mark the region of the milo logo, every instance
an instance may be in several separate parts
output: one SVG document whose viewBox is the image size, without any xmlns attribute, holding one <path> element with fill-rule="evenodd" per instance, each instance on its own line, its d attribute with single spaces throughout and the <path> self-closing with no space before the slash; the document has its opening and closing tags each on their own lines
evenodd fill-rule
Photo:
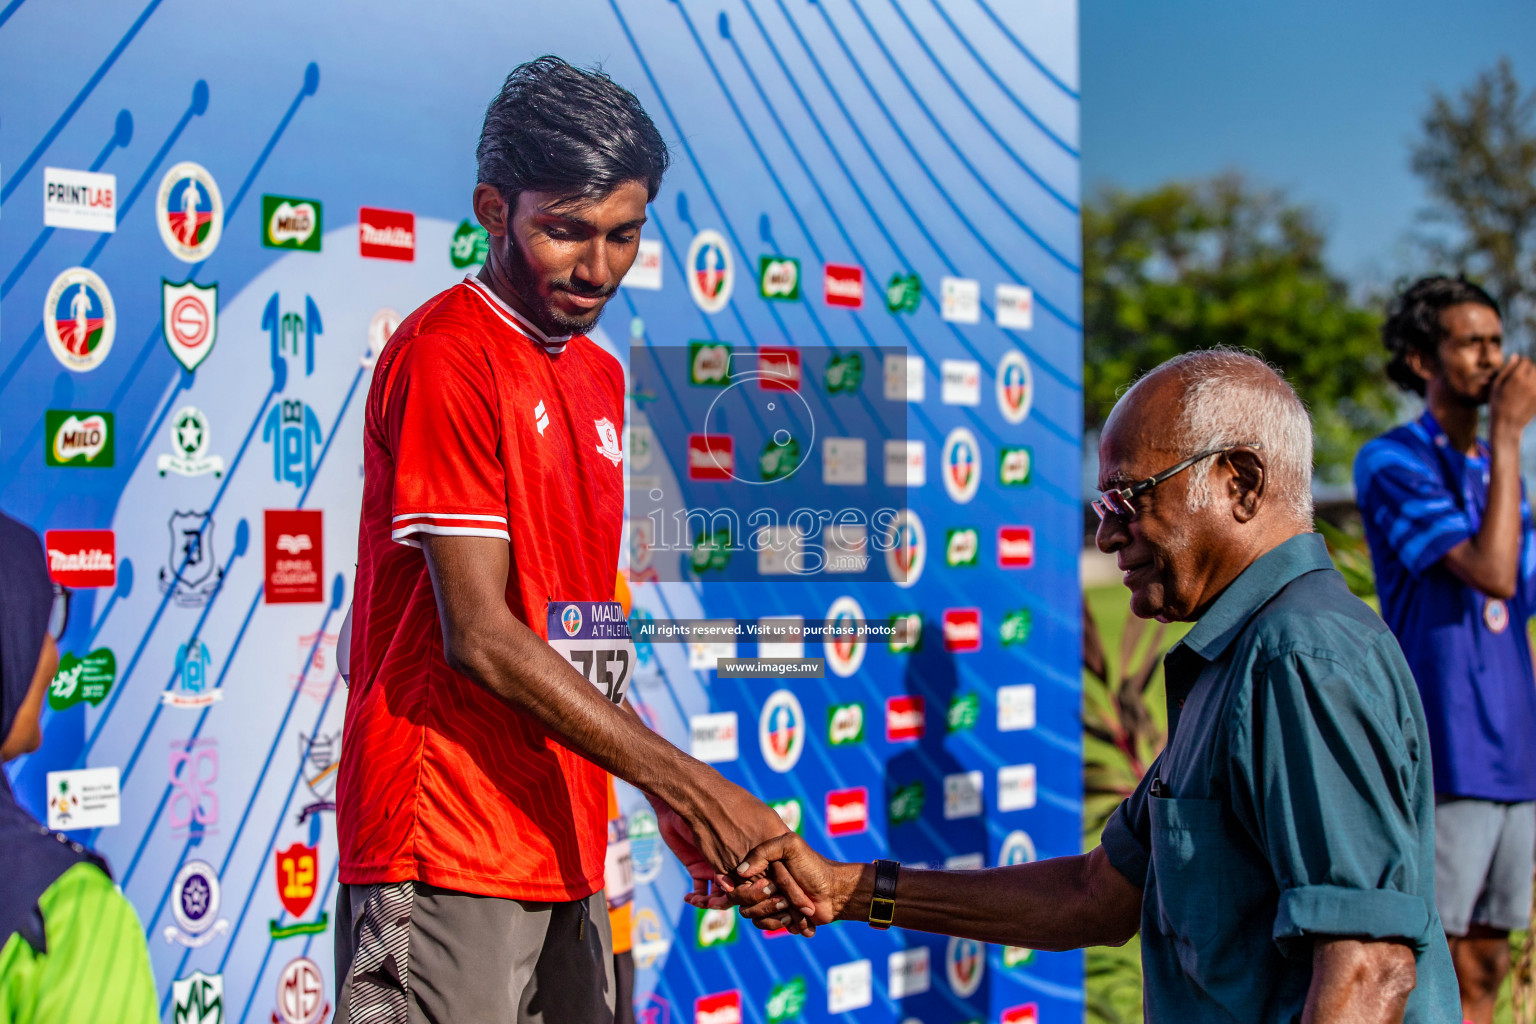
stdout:
<svg viewBox="0 0 1536 1024">
<path fill-rule="evenodd" d="M 798 259 L 775 256 L 760 258 L 760 296 L 767 299 L 794 300 L 800 298 L 800 265 Z"/>
<path fill-rule="evenodd" d="M 700 949 L 732 943 L 737 937 L 737 917 L 733 910 L 706 910 L 700 911 L 697 929 L 697 942 Z"/>
<path fill-rule="evenodd" d="M 264 195 L 263 200 L 263 246 L 319 252 L 321 245 L 321 205 L 318 201 L 282 196 Z"/>
<path fill-rule="evenodd" d="M 1030 447 L 1006 447 L 1001 449 L 999 459 L 999 483 L 1003 486 L 1023 486 L 1030 482 L 1032 455 Z"/>
<path fill-rule="evenodd" d="M 855 744 L 863 741 L 865 734 L 865 718 L 863 706 L 859 702 L 839 705 L 833 705 L 829 710 L 828 741 L 831 746 L 838 746 Z"/>
<path fill-rule="evenodd" d="M 951 566 L 973 566 L 977 564 L 979 544 L 977 531 L 973 528 L 958 528 L 947 531 L 946 563 Z"/>
<path fill-rule="evenodd" d="M 689 344 L 689 383 L 696 386 L 725 387 L 729 384 L 732 347 L 726 343 L 706 342 L 696 341 Z"/>
<path fill-rule="evenodd" d="M 783 800 L 769 803 L 770 808 L 775 812 L 790 830 L 799 833 L 802 825 L 803 811 L 800 800 L 795 797 Z"/>
<path fill-rule="evenodd" d="M 113 417 L 112 412 L 74 412 L 63 410 L 46 410 L 45 417 L 47 444 L 45 463 L 50 466 L 82 466 L 96 468 L 111 468 L 114 462 Z"/>
</svg>

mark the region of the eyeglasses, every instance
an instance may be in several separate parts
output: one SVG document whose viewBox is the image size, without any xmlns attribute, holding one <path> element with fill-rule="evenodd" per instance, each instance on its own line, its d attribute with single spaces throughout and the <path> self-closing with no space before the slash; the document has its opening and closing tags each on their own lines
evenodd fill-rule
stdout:
<svg viewBox="0 0 1536 1024">
<path fill-rule="evenodd" d="M 52 583 L 53 597 L 48 626 L 48 633 L 57 641 L 62 639 L 68 624 L 72 590 L 58 583 Z"/>
<path fill-rule="evenodd" d="M 1111 515 L 1127 521 L 1135 518 L 1137 513 L 1132 500 L 1139 495 L 1147 492 L 1203 459 L 1223 454 L 1242 448 L 1261 450 L 1263 445 L 1258 442 L 1248 442 L 1207 450 L 1196 454 L 1155 475 L 1128 486 L 1105 491 L 1091 504 L 1101 522 Z"/>
</svg>

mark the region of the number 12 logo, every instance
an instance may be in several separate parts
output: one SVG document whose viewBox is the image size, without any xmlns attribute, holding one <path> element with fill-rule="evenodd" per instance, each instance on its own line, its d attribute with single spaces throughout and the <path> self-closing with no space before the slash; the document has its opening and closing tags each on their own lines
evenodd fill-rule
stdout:
<svg viewBox="0 0 1536 1024">
<path fill-rule="evenodd" d="M 281 901 L 285 909 L 295 918 L 302 917 L 314 899 L 318 872 L 318 846 L 306 846 L 296 842 L 286 850 L 276 852 L 276 881 Z"/>
</svg>

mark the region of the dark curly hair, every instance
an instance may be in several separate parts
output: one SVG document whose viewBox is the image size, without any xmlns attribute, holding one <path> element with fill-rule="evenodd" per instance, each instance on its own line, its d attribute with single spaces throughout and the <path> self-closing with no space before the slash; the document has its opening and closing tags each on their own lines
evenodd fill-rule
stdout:
<svg viewBox="0 0 1536 1024">
<path fill-rule="evenodd" d="M 1452 277 L 1437 275 L 1420 279 L 1390 302 L 1382 329 L 1382 338 L 1389 354 L 1387 374 L 1401 389 L 1425 395 L 1425 382 L 1408 364 L 1407 355 L 1414 350 L 1433 358 L 1444 335 L 1440 315 L 1448 308 L 1468 303 L 1485 306 L 1500 314 L 1499 305 L 1483 288 L 1462 276 Z"/>
<path fill-rule="evenodd" d="M 496 187 L 507 202 L 515 204 L 519 193 L 525 190 L 548 192 L 573 199 L 599 199 L 629 180 L 645 182 L 649 200 L 654 200 L 670 161 L 666 143 L 636 97 L 598 69 L 578 69 L 555 55 L 546 55 L 514 68 L 487 110 L 477 150 L 478 181 Z"/>
</svg>

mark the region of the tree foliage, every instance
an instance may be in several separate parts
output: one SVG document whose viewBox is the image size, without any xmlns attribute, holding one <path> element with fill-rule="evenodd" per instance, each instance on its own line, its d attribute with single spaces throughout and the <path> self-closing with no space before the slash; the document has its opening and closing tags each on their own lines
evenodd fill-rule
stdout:
<svg viewBox="0 0 1536 1024">
<path fill-rule="evenodd" d="M 1252 350 L 1282 370 L 1308 404 L 1314 418 L 1319 474 L 1328 481 L 1344 481 L 1358 446 L 1394 422 L 1393 388 L 1385 376 L 1378 315 L 1352 302 L 1345 282 L 1329 270 L 1323 256 L 1325 237 L 1314 214 L 1275 191 L 1256 188 L 1234 173 L 1201 182 L 1172 183 L 1141 193 L 1107 187 L 1083 209 L 1085 253 L 1085 425 L 1090 431 L 1101 426 L 1125 384 L 1165 360 L 1186 351 L 1220 345 Z"/>
<path fill-rule="evenodd" d="M 1423 180 L 1435 202 L 1428 219 L 1452 226 L 1454 241 L 1424 240 L 1437 264 L 1453 267 L 1481 280 L 1505 309 L 1506 332 L 1536 338 L 1536 90 L 1523 94 L 1508 59 L 1480 75 L 1455 98 L 1437 91 L 1423 120 L 1423 136 L 1412 150 L 1412 168 Z"/>
</svg>

